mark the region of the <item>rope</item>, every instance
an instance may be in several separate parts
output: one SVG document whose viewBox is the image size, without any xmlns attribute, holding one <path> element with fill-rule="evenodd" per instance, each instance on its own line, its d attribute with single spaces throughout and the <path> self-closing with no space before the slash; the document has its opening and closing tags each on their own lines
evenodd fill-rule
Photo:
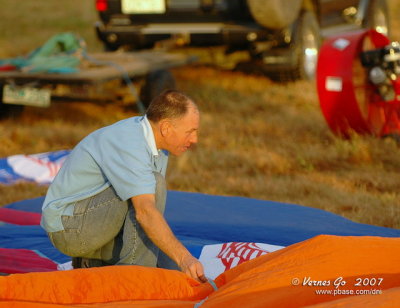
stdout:
<svg viewBox="0 0 400 308">
<path fill-rule="evenodd" d="M 213 287 L 214 291 L 217 291 L 218 289 L 217 285 L 215 283 L 212 279 L 207 278 L 208 282 Z M 201 305 L 209 298 L 207 296 L 206 298 L 199 302 L 194 305 L 194 308 L 198 308 L 202 306 Z"/>
<path fill-rule="evenodd" d="M 143 103 L 140 99 L 136 89 L 133 84 L 131 80 L 127 71 L 120 65 L 114 62 L 110 61 L 99 60 L 92 57 L 87 54 L 86 49 L 82 54 L 83 58 L 92 63 L 96 65 L 107 65 L 116 68 L 121 74 L 124 81 L 128 87 L 133 97 L 137 103 L 140 114 L 144 115 L 146 110 L 146 109 Z"/>
</svg>

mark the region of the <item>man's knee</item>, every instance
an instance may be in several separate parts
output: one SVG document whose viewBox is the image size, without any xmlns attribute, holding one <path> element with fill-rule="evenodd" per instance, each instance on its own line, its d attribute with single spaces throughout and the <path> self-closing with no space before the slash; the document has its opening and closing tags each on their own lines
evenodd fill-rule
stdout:
<svg viewBox="0 0 400 308">
<path fill-rule="evenodd" d="M 87 244 L 91 244 L 83 242 L 78 233 L 62 231 L 56 232 L 49 232 L 48 235 L 50 240 L 54 247 L 55 247 L 64 254 L 73 257 L 81 257 L 87 254 L 92 250 L 95 250 Z"/>
</svg>

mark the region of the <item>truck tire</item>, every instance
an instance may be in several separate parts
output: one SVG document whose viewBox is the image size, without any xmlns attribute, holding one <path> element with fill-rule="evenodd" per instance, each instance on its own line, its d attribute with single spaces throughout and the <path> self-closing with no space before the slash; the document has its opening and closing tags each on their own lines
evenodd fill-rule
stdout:
<svg viewBox="0 0 400 308">
<path fill-rule="evenodd" d="M 390 24 L 389 17 L 388 8 L 386 0 L 370 0 L 368 8 L 363 23 L 364 28 L 372 28 L 390 38 Z"/>
<path fill-rule="evenodd" d="M 147 108 L 154 97 L 155 97 L 163 91 L 169 89 L 175 89 L 176 87 L 175 79 L 174 78 L 170 71 L 166 70 L 158 70 L 148 74 L 145 79 L 145 82 L 141 89 L 140 94 L 140 98 L 145 107 Z"/>
<path fill-rule="evenodd" d="M 5 104 L 0 102 L 0 119 L 14 118 L 19 117 L 24 109 L 24 106 L 20 105 L 13 105 Z"/>
<path fill-rule="evenodd" d="M 24 109 L 24 106 L 22 105 L 5 104 L 2 102 L 3 94 L 3 85 L 0 85 L 0 119 L 15 118 L 19 116 L 21 116 L 20 115 Z"/>
<path fill-rule="evenodd" d="M 292 26 L 292 36 L 290 44 L 287 46 L 274 49 L 265 53 L 264 57 L 263 57 L 264 69 L 267 75 L 272 79 L 279 82 L 292 81 L 300 79 L 311 80 L 315 78 L 315 74 L 321 40 L 319 25 L 315 13 L 309 10 L 303 10 L 298 19 Z M 274 59 L 280 59 L 280 61 L 275 61 Z M 267 57 L 272 60 L 267 61 Z"/>
<path fill-rule="evenodd" d="M 252 17 L 261 25 L 269 29 L 282 29 L 288 26 L 294 22 L 298 16 L 301 8 L 302 0 L 247 0 L 247 4 L 251 13 Z"/>
</svg>

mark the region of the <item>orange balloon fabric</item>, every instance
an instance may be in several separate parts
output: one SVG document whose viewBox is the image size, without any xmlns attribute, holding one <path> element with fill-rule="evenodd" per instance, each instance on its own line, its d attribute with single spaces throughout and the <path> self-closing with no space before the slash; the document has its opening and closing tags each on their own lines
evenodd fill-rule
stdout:
<svg viewBox="0 0 400 308">
<path fill-rule="evenodd" d="M 102 308 L 133 307 L 153 308 L 164 307 L 190 308 L 235 307 L 241 308 L 272 307 L 400 307 L 400 238 L 327 236 L 321 235 L 244 263 L 222 274 L 214 280 L 219 289 L 215 291 L 210 283 L 201 284 L 176 271 L 136 266 L 116 266 L 56 272 L 18 274 L 0 277 L 0 307 L 26 307 L 30 308 L 43 307 L 47 308 L 64 307 L 98 307 Z"/>
</svg>

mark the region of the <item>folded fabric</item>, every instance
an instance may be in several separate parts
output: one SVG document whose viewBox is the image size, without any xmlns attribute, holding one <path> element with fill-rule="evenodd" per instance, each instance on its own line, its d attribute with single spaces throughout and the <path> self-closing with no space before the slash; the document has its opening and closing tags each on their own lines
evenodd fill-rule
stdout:
<svg viewBox="0 0 400 308">
<path fill-rule="evenodd" d="M 86 307 L 189 307 L 213 308 L 218 307 L 312 307 L 383 307 L 380 303 L 391 304 L 385 307 L 400 307 L 400 238 L 337 236 L 321 235 L 249 261 L 223 273 L 215 279 L 216 291 L 211 283 L 201 284 L 177 271 L 135 266 L 115 266 L 57 272 L 18 274 L 0 278 L 0 307 L 40 307 Z"/>
<path fill-rule="evenodd" d="M 27 72 L 36 73 L 40 72 L 53 73 L 71 73 L 79 71 L 79 67 L 81 60 L 81 56 L 85 51 L 86 45 L 83 39 L 70 32 L 56 34 L 52 37 L 40 47 L 31 52 L 30 54 L 25 57 L 20 57 L 0 60 L 0 66 L 4 68 L 13 68 Z"/>
</svg>

